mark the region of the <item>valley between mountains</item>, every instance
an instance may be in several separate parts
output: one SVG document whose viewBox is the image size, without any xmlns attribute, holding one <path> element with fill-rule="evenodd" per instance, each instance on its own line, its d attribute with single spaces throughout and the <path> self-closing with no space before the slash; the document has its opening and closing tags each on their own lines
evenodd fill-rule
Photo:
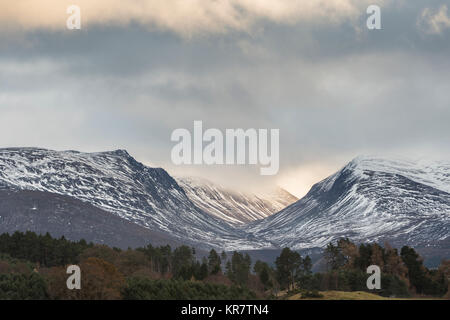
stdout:
<svg viewBox="0 0 450 320">
<path fill-rule="evenodd" d="M 272 191 L 259 194 L 228 189 L 208 180 L 192 177 L 173 177 L 162 168 L 150 168 L 137 161 L 124 150 L 93 153 L 85 153 L 74 151 L 56 151 L 34 148 L 0 148 L 0 233 L 29 230 L 39 233 L 49 232 L 55 236 L 63 235 L 72 240 L 84 239 L 123 248 L 142 246 L 148 244 L 187 244 L 202 249 L 216 248 L 220 250 L 277 250 L 286 246 L 298 250 L 313 250 L 325 247 L 330 242 L 346 236 L 356 242 L 389 242 L 394 245 L 408 245 L 421 249 L 424 256 L 450 256 L 450 162 L 417 162 L 366 156 L 355 158 L 339 171 L 314 185 L 305 197 L 298 199 L 283 189 L 274 187 Z"/>
</svg>

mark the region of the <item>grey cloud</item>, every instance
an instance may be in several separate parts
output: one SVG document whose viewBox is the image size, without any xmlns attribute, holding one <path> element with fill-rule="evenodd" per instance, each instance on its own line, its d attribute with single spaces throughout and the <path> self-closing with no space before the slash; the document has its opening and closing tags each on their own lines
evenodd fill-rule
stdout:
<svg viewBox="0 0 450 320">
<path fill-rule="evenodd" d="M 194 120 L 203 120 L 206 127 L 227 128 L 281 128 L 281 172 L 304 162 L 347 158 L 365 152 L 389 152 L 448 156 L 448 141 L 450 136 L 449 77 L 450 32 L 444 31 L 438 36 L 424 34 L 417 26 L 417 20 L 425 6 L 421 1 L 408 1 L 382 11 L 383 31 L 355 30 L 355 24 L 365 26 L 364 17 L 336 25 L 318 25 L 300 21 L 293 25 L 275 25 L 267 21 L 260 23 L 257 33 L 233 32 L 222 35 L 183 39 L 169 32 L 150 32 L 140 26 L 90 28 L 88 32 L 64 33 L 35 32 L 0 48 L 0 134 L 4 145 L 32 145 L 60 149 L 79 149 L 88 151 L 125 148 L 138 157 L 155 165 L 172 168 L 170 161 L 170 132 L 177 127 L 191 128 Z M 236 170 L 235 176 L 256 177 L 253 168 L 230 169 L 214 168 L 223 177 L 230 177 L 230 170 Z M 439 8 L 442 2 L 432 0 L 427 6 Z M 210 170 L 190 168 L 210 175 Z"/>
</svg>

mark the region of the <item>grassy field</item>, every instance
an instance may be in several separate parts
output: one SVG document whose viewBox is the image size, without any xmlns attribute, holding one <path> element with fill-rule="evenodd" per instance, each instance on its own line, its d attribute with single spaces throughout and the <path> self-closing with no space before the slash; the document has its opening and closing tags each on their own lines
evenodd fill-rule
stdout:
<svg viewBox="0 0 450 320">
<path fill-rule="evenodd" d="M 366 292 L 360 291 L 351 292 L 337 291 L 324 291 L 319 293 L 324 296 L 320 298 L 301 298 L 301 294 L 296 294 L 288 298 L 288 300 L 438 300 L 438 298 L 435 299 L 431 298 L 422 298 L 418 297 L 412 298 L 390 298 L 382 297 L 378 295 Z"/>
<path fill-rule="evenodd" d="M 334 291 L 324 291 L 319 293 L 324 296 L 320 298 L 306 298 L 302 299 L 300 293 L 292 296 L 287 299 L 292 300 L 300 300 L 298 299 L 307 300 L 386 300 L 389 298 L 385 298 L 378 295 L 373 294 L 366 292 L 358 291 L 354 292 Z"/>
</svg>

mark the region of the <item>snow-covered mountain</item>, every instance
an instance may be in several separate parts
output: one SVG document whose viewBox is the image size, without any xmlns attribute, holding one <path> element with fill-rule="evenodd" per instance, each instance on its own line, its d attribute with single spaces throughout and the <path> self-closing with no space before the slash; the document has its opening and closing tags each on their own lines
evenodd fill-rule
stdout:
<svg viewBox="0 0 450 320">
<path fill-rule="evenodd" d="M 226 221 L 232 225 L 240 225 L 265 218 L 283 209 L 289 205 L 297 201 L 298 199 L 282 188 L 276 188 L 273 190 L 255 193 L 238 191 L 220 185 L 212 182 L 206 179 L 194 177 L 177 177 L 176 179 L 179 184 L 185 191 L 187 196 L 195 205 L 211 215 L 220 219 Z"/>
<path fill-rule="evenodd" d="M 95 239 L 117 242 L 128 236 L 131 243 L 141 243 L 156 234 L 158 239 L 194 245 L 200 248 L 214 247 L 227 250 L 277 249 L 286 246 L 297 249 L 320 248 L 341 237 L 348 237 L 354 241 L 379 241 L 388 240 L 393 244 L 430 248 L 450 249 L 450 163 L 413 162 L 401 160 L 388 160 L 376 157 L 360 157 L 353 160 L 341 170 L 315 185 L 305 197 L 272 215 L 274 211 L 295 199 L 284 191 L 274 196 L 238 193 L 207 182 L 191 179 L 180 179 L 179 183 L 161 168 L 150 168 L 138 162 L 123 150 L 97 153 L 63 152 L 32 148 L 0 149 L 0 223 L 2 232 L 29 229 L 37 224 L 40 231 L 47 227 L 59 234 L 85 235 Z M 39 205 L 33 205 L 30 196 L 39 199 Z M 134 228 L 132 224 L 153 232 L 148 232 Z M 115 220 L 120 226 L 114 235 Z M 92 228 L 86 234 L 82 228 Z M 72 212 L 79 212 L 80 216 L 75 217 Z M 107 215 L 115 216 L 109 222 Z M 30 225 L 29 218 L 37 222 Z M 91 231 L 98 228 L 98 235 Z M 30 194 L 22 191 L 38 192 Z"/>
<path fill-rule="evenodd" d="M 68 196 L 86 202 L 129 221 L 152 230 L 165 232 L 174 237 L 192 243 L 208 246 L 252 248 L 269 245 L 263 241 L 249 240 L 244 232 L 206 213 L 191 202 L 184 191 L 166 171 L 160 168 L 150 168 L 138 162 L 124 150 L 96 153 L 83 153 L 75 151 L 55 151 L 33 148 L 0 149 L 0 190 L 26 190 L 41 191 Z"/>
<path fill-rule="evenodd" d="M 324 247 L 328 243 L 341 237 L 348 237 L 355 241 L 381 241 L 388 240 L 394 243 L 406 244 L 418 247 L 437 246 L 450 248 L 450 163 L 414 162 L 402 160 L 389 160 L 377 157 L 358 157 L 338 172 L 313 186 L 309 193 L 302 199 L 274 215 L 249 225 L 247 231 L 257 238 L 264 238 L 280 246 L 287 246 L 298 249 L 303 248 Z"/>
</svg>

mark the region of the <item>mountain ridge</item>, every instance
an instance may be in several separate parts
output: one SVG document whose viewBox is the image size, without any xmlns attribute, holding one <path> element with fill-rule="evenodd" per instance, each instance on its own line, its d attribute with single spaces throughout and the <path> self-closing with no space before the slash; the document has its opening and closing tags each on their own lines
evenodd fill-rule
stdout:
<svg viewBox="0 0 450 320">
<path fill-rule="evenodd" d="M 71 151 L 58 151 L 36 148 L 0 148 L 0 184 L 3 189 L 42 191 L 74 197 L 141 226 L 157 231 L 166 232 L 180 240 L 185 239 L 209 246 L 228 246 L 258 247 L 259 244 L 246 238 L 242 231 L 232 227 L 222 221 L 210 216 L 194 205 L 187 197 L 184 191 L 172 177 L 163 168 L 150 168 L 137 161 L 124 150 L 90 153 Z"/>
<path fill-rule="evenodd" d="M 314 185 L 305 197 L 269 218 L 249 224 L 247 231 L 257 236 L 265 236 L 268 240 L 282 245 L 300 249 L 311 247 L 324 247 L 328 242 L 336 240 L 341 237 L 348 237 L 356 241 L 403 241 L 407 244 L 424 246 L 449 239 L 450 235 L 450 193 L 431 186 L 437 184 L 425 177 L 412 176 L 408 170 L 402 174 L 394 169 L 383 171 L 367 165 L 370 157 L 357 157 L 339 171 Z M 385 168 L 390 161 L 384 160 Z M 416 181 L 427 181 L 428 185 Z M 442 177 L 449 178 L 444 173 Z M 428 239 L 423 239 L 424 234 Z M 416 180 L 411 180 L 408 176 Z"/>
<path fill-rule="evenodd" d="M 255 192 L 245 192 L 228 188 L 203 178 L 193 177 L 175 177 L 180 186 L 184 189 L 188 197 L 195 205 L 213 216 L 226 221 L 232 225 L 242 225 L 257 220 L 263 219 L 281 210 L 290 204 L 298 200 L 297 198 L 285 190 L 279 187 L 267 191 Z"/>
<path fill-rule="evenodd" d="M 275 213 L 260 220 L 261 216 L 268 215 L 268 211 L 257 212 L 249 217 L 255 221 L 234 223 L 221 219 L 208 211 L 223 199 L 229 200 L 226 196 L 205 204 L 209 197 L 202 198 L 203 205 L 193 199 L 191 187 L 178 181 L 162 168 L 151 168 L 137 161 L 124 150 L 90 153 L 74 151 L 55 151 L 37 148 L 0 148 L 0 190 L 5 191 L 24 191 L 43 192 L 71 197 L 154 232 L 168 235 L 170 239 L 191 244 L 201 248 L 214 248 L 222 250 L 243 250 L 278 249 L 286 246 L 300 250 L 322 248 L 330 242 L 345 236 L 356 242 L 378 242 L 389 241 L 394 245 L 398 244 L 433 249 L 448 249 L 450 240 L 450 194 L 446 191 L 450 182 L 450 166 L 443 162 L 426 164 L 370 157 L 356 157 L 340 170 L 314 185 L 306 196 Z M 248 201 L 245 196 L 238 201 L 231 196 L 234 202 L 228 209 L 225 205 L 224 215 Z M 257 205 L 248 205 L 252 215 Z M 214 193 L 218 190 L 214 184 L 209 186 Z M 83 205 L 75 204 L 75 209 Z"/>
</svg>

